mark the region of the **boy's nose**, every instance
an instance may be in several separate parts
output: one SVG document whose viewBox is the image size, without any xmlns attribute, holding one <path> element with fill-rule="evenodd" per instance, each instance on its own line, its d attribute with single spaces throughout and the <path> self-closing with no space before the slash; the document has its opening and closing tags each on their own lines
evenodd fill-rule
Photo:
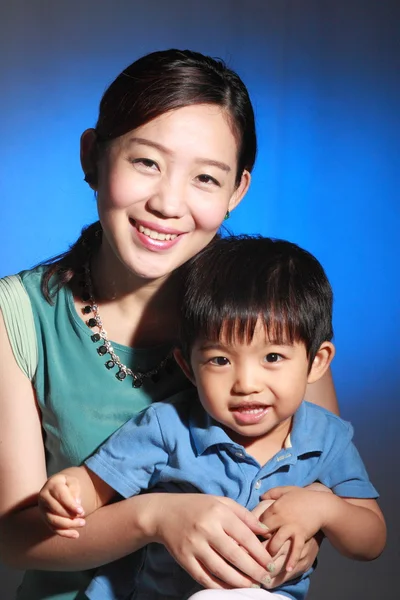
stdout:
<svg viewBox="0 0 400 600">
<path fill-rule="evenodd" d="M 259 393 L 263 390 L 265 386 L 258 372 L 258 370 L 250 366 L 243 368 L 237 370 L 235 380 L 234 379 L 233 392 L 236 394 L 245 395 L 249 395 Z"/>
</svg>

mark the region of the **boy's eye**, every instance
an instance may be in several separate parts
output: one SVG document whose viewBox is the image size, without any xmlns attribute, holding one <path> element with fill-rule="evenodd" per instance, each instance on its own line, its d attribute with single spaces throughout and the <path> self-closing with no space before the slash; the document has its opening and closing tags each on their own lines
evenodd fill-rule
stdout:
<svg viewBox="0 0 400 600">
<path fill-rule="evenodd" d="M 209 360 L 209 363 L 215 365 L 220 366 L 224 366 L 228 364 L 229 364 L 229 362 L 228 358 L 221 356 L 217 356 L 219 357 L 215 357 Z"/>
<path fill-rule="evenodd" d="M 197 178 L 200 182 L 209 185 L 213 185 L 220 186 L 220 184 L 216 179 L 209 175 L 205 174 L 202 174 L 197 177 Z"/>
<path fill-rule="evenodd" d="M 270 353 L 265 356 L 265 358 L 266 362 L 273 363 L 281 361 L 283 357 L 280 354 L 276 353 Z"/>
</svg>

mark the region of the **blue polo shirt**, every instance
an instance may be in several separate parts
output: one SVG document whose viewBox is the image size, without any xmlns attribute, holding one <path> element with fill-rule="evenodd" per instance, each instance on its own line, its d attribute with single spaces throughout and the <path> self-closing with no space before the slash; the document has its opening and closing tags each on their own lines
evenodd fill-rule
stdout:
<svg viewBox="0 0 400 600">
<path fill-rule="evenodd" d="M 353 429 L 351 425 L 323 408 L 304 401 L 294 416 L 290 442 L 264 465 L 260 465 L 242 446 L 232 441 L 222 427 L 205 412 L 200 403 L 195 390 L 178 394 L 168 402 L 156 403 L 135 416 L 110 437 L 97 453 L 86 461 L 86 466 L 125 498 L 144 492 L 204 493 L 228 497 L 251 510 L 257 505 L 262 494 L 275 487 L 288 485 L 304 487 L 318 480 L 340 497 L 375 498 L 379 495 L 370 482 L 365 467 L 352 441 Z M 162 544 L 149 544 L 140 552 L 102 568 L 85 593 L 90 600 L 119 600 L 130 598 L 137 600 L 181 600 L 200 589 L 197 583 L 178 565 Z M 295 600 L 302 600 L 307 594 L 311 570 L 301 577 L 274 590 Z"/>
</svg>

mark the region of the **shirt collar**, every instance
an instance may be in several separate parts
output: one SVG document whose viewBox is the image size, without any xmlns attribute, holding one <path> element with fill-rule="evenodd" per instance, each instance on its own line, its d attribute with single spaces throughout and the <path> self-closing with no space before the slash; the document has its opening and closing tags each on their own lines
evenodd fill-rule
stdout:
<svg viewBox="0 0 400 600">
<path fill-rule="evenodd" d="M 220 424 L 213 419 L 203 408 L 199 400 L 194 404 L 190 414 L 189 425 L 191 436 L 198 456 L 202 454 L 211 447 L 217 445 L 233 446 L 243 450 L 242 446 L 231 440 Z"/>
<path fill-rule="evenodd" d="M 286 438 L 283 450 L 292 450 L 291 454 L 292 460 L 302 455 L 313 452 L 322 452 L 324 447 L 324 428 L 315 427 L 316 424 L 312 412 L 315 407 L 304 400 L 294 415 L 291 433 Z M 234 447 L 243 450 L 242 446 L 232 441 L 228 435 L 223 429 L 203 408 L 199 400 L 193 403 L 193 407 L 190 414 L 189 427 L 196 451 L 199 456 L 211 447 L 217 445 L 222 445 Z"/>
</svg>

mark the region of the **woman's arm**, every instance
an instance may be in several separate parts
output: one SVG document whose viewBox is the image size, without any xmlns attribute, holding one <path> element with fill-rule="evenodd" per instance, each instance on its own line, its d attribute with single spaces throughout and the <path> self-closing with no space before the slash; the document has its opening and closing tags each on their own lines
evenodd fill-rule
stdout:
<svg viewBox="0 0 400 600">
<path fill-rule="evenodd" d="M 323 376 L 323 377 L 314 383 L 308 385 L 306 391 L 305 399 L 310 402 L 314 403 L 325 408 L 338 415 L 339 415 L 339 408 L 330 368 Z"/>
<path fill-rule="evenodd" d="M 38 493 L 47 480 L 44 448 L 39 411 L 31 383 L 16 364 L 0 312 L 0 561 L 19 569 L 29 568 L 47 570 L 80 570 L 98 566 L 126 555 L 152 541 L 163 543 L 182 566 L 204 587 L 221 587 L 221 581 L 232 587 L 246 587 L 253 581 L 261 581 L 266 574 L 266 565 L 269 556 L 256 536 L 266 531 L 252 514 L 231 500 L 198 494 L 150 494 L 139 496 L 103 507 L 88 517 L 79 539 L 71 540 L 52 534 L 40 516 L 37 504 Z M 237 566 L 238 571 L 225 561 Z"/>
</svg>

